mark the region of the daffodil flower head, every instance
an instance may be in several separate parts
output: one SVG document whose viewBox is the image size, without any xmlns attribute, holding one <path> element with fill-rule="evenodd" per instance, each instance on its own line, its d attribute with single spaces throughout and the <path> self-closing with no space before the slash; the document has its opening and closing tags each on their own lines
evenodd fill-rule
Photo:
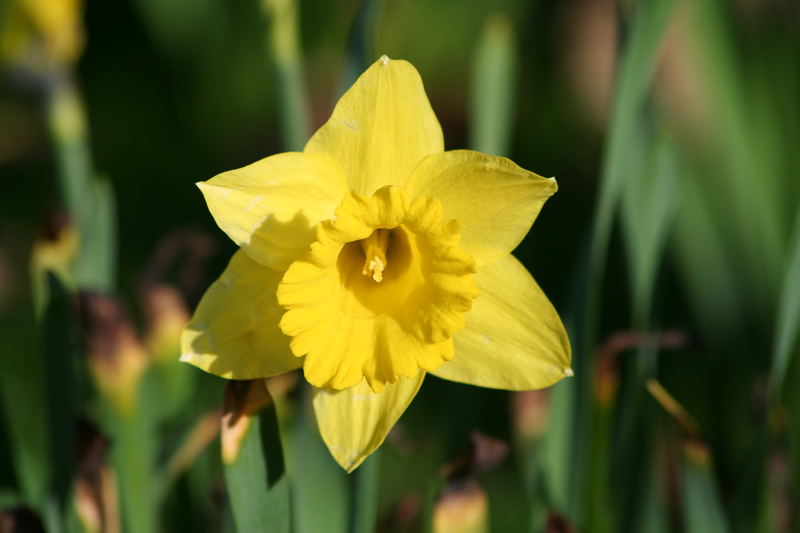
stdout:
<svg viewBox="0 0 800 533">
<path fill-rule="evenodd" d="M 83 29 L 81 20 L 83 12 L 83 0 L 10 0 L 0 28 L 0 58 L 4 62 L 21 63 L 33 68 L 70 66 L 78 59 L 83 47 Z"/>
<path fill-rule="evenodd" d="M 350 472 L 378 447 L 418 391 L 427 372 L 445 379 L 493 388 L 524 390 L 546 387 L 571 374 L 569 341 L 557 313 L 529 273 L 511 254 L 528 231 L 547 198 L 557 190 L 556 182 L 525 170 L 504 158 L 463 150 L 445 152 L 441 128 L 431 108 L 419 75 L 409 62 L 383 57 L 370 67 L 342 97 L 328 122 L 312 136 L 302 153 L 280 153 L 199 184 L 215 221 L 240 247 L 221 277 L 208 289 L 182 336 L 183 359 L 206 371 L 229 379 L 252 379 L 273 376 L 301 367 L 314 392 L 313 402 L 320 433 L 337 462 Z"/>
</svg>

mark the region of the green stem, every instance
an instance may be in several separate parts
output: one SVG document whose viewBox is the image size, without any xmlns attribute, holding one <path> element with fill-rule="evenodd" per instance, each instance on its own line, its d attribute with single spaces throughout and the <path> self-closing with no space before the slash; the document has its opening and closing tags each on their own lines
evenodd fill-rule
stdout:
<svg viewBox="0 0 800 533">
<path fill-rule="evenodd" d="M 470 125 L 470 148 L 493 155 L 508 156 L 513 124 L 515 74 L 515 61 L 514 30 L 511 22 L 506 16 L 496 15 L 488 19 L 474 59 L 471 94 Z"/>
<path fill-rule="evenodd" d="M 310 114 L 307 93 L 303 78 L 303 69 L 298 26 L 298 9 L 296 0 L 263 0 L 264 9 L 270 19 L 270 50 L 274 62 L 279 92 L 277 107 L 280 115 L 282 140 L 287 150 L 301 151 L 310 135 Z"/>
<path fill-rule="evenodd" d="M 65 207 L 78 230 L 79 238 L 79 250 L 74 267 L 75 282 L 78 287 L 109 291 L 114 287 L 116 246 L 116 216 L 112 189 L 108 181 L 95 179 L 90 154 L 86 114 L 80 94 L 69 76 L 63 73 L 54 78 L 48 93 L 47 106 L 47 115 L 51 137 L 55 149 L 57 173 Z"/>
<path fill-rule="evenodd" d="M 351 495 L 350 532 L 355 533 L 371 533 L 375 531 L 378 508 L 380 458 L 381 452 L 379 448 L 357 469 L 352 478 L 354 486 Z"/>
<path fill-rule="evenodd" d="M 106 426 L 112 440 L 112 459 L 118 473 L 119 479 L 120 502 L 125 530 L 130 533 L 153 533 L 157 531 L 157 521 L 154 467 L 154 460 L 156 449 L 154 410 L 151 404 L 154 399 L 150 392 L 153 388 L 148 386 L 151 376 L 145 374 L 139 383 L 134 405 L 125 407 L 111 397 L 105 397 L 104 407 L 107 422 Z"/>
</svg>

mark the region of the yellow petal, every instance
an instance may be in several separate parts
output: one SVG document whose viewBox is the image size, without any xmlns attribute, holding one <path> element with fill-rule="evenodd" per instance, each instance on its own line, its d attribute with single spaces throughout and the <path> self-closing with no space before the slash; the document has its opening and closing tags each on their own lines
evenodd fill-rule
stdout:
<svg viewBox="0 0 800 533">
<path fill-rule="evenodd" d="M 365 381 L 353 387 L 339 391 L 314 388 L 313 403 L 318 426 L 323 439 L 336 461 L 350 473 L 363 462 L 365 458 L 379 447 L 388 433 L 413 399 L 420 387 L 424 378 L 424 371 L 414 378 L 400 378 L 397 382 L 386 385 L 380 393 L 374 393 Z"/>
<path fill-rule="evenodd" d="M 509 254 L 476 273 L 479 293 L 466 317 L 467 327 L 454 335 L 456 357 L 434 371 L 434 375 L 446 379 L 484 387 L 512 390 L 526 390 L 546 387 L 573 373 L 570 368 L 571 355 L 569 341 L 561 320 L 552 305 L 532 277 L 518 260 Z"/>
<path fill-rule="evenodd" d="M 222 173 L 207 181 L 198 184 L 206 199 L 209 209 L 220 228 L 253 259 L 264 265 L 281 271 L 305 251 L 314 239 L 314 227 L 320 221 L 331 217 L 346 192 L 346 181 L 339 165 L 326 156 L 294 152 L 274 155 L 242 168 Z"/>
<path fill-rule="evenodd" d="M 254 379 L 277 375 L 300 367 L 304 359 L 294 357 L 289 349 L 289 338 L 281 333 L 278 323 L 284 310 L 277 305 L 275 293 L 282 274 L 254 262 L 245 252 L 238 250 L 220 278 L 212 284 L 203 297 L 189 325 L 184 329 L 181 339 L 182 355 L 181 360 L 190 363 L 207 372 L 229 379 Z"/>
<path fill-rule="evenodd" d="M 507 158 L 486 155 L 478 152 L 463 150 L 456 150 L 429 156 L 416 168 L 407 185 L 409 196 L 430 196 L 438 199 L 443 205 L 445 218 L 456 218 L 461 224 L 461 247 L 473 256 L 478 266 L 487 265 L 513 250 L 522 240 L 530 228 L 546 200 L 558 189 L 555 179 L 543 177 L 520 167 Z"/>
<path fill-rule="evenodd" d="M 305 148 L 305 152 L 327 154 L 339 162 L 348 178 L 351 190 L 368 196 L 382 186 L 404 184 L 417 164 L 427 155 L 444 151 L 442 131 L 425 93 L 419 74 L 411 64 L 402 60 L 390 60 L 384 56 L 363 73 L 355 83 L 342 97 L 336 106 L 330 119 L 311 138 Z"/>
</svg>

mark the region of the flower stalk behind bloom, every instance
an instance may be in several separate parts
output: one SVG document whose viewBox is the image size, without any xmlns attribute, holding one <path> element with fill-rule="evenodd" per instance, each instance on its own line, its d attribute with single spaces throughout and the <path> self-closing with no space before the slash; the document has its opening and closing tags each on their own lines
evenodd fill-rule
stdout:
<svg viewBox="0 0 800 533">
<path fill-rule="evenodd" d="M 340 100 L 328 122 L 313 135 L 302 151 L 275 155 L 199 184 L 215 221 L 240 247 L 223 274 L 208 290 L 182 337 L 183 360 L 224 378 L 251 379 L 274 376 L 302 366 L 306 380 L 314 387 L 314 408 L 322 436 L 338 463 L 350 472 L 377 448 L 413 398 L 428 372 L 446 379 L 492 388 L 524 390 L 546 387 L 571 374 L 569 341 L 555 309 L 525 268 L 509 253 L 521 242 L 546 200 L 557 190 L 556 182 L 520 168 L 508 159 L 462 150 L 445 152 L 441 129 L 426 97 L 419 75 L 409 63 L 383 57 L 369 68 Z"/>
</svg>

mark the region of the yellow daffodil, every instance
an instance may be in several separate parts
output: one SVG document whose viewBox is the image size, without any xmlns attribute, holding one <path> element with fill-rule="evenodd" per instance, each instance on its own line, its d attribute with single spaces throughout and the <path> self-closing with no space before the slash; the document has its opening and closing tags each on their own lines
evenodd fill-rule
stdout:
<svg viewBox="0 0 800 533">
<path fill-rule="evenodd" d="M 302 153 L 280 153 L 199 184 L 215 221 L 240 247 L 221 277 L 209 288 L 182 336 L 183 359 L 206 371 L 229 379 L 252 379 L 280 374 L 301 367 L 314 392 L 313 403 L 321 435 L 338 463 L 350 472 L 377 448 L 414 397 L 428 372 L 445 379 L 493 388 L 520 390 L 544 388 L 571 374 L 569 341 L 556 311 L 526 269 L 510 254 L 528 231 L 546 199 L 557 190 L 556 182 L 520 168 L 508 159 L 463 150 L 444 152 L 442 131 L 425 94 L 419 74 L 410 63 L 383 57 L 369 68 L 341 98 L 328 122 L 312 136 Z"/>
<path fill-rule="evenodd" d="M 83 32 L 81 20 L 83 12 L 83 0 L 11 0 L 4 15 L 0 36 L 0 57 L 8 62 L 23 63 L 36 67 L 69 66 L 77 60 L 83 48 Z"/>
</svg>

